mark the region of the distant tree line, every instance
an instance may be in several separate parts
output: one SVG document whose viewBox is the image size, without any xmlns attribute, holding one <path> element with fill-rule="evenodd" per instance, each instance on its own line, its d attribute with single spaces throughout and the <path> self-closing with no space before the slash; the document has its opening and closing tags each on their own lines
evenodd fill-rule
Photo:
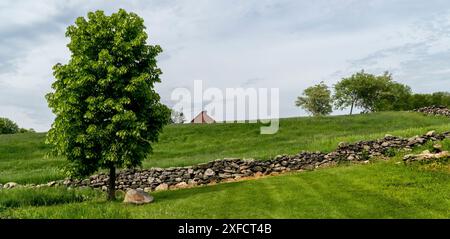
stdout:
<svg viewBox="0 0 450 239">
<path fill-rule="evenodd" d="M 11 134 L 20 133 L 35 132 L 34 129 L 31 129 L 19 128 L 17 124 L 11 120 L 7 118 L 1 118 L 0 116 L 0 134 Z"/>
<path fill-rule="evenodd" d="M 333 108 L 341 110 L 349 108 L 349 114 L 351 115 L 355 108 L 361 109 L 363 113 L 383 111 L 392 111 L 411 110 L 427 106 L 436 105 L 440 105 L 450 107 L 450 92 L 437 92 L 429 94 L 414 94 L 409 86 L 397 82 L 392 79 L 392 74 L 386 72 L 381 75 L 375 75 L 367 73 L 363 70 L 348 77 L 344 78 L 333 86 L 334 94 L 332 95 L 331 91 L 327 85 L 322 82 L 316 85 L 309 87 L 303 91 L 303 94 L 296 99 L 296 105 L 304 109 L 308 112 L 315 116 L 331 114 Z"/>
</svg>

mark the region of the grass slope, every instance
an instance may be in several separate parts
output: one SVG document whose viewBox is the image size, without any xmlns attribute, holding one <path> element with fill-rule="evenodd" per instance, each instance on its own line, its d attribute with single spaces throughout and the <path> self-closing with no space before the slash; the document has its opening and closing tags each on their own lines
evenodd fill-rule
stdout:
<svg viewBox="0 0 450 239">
<path fill-rule="evenodd" d="M 144 167 L 162 167 L 191 165 L 220 158 L 231 157 L 267 159 L 279 154 L 294 154 L 302 150 L 323 151 L 332 151 L 340 141 L 353 141 L 379 138 L 388 133 L 407 137 L 422 133 L 432 129 L 440 131 L 450 130 L 450 119 L 443 117 L 433 117 L 411 112 L 384 112 L 371 114 L 347 116 L 339 116 L 316 118 L 308 117 L 281 119 L 279 132 L 273 135 L 259 135 L 259 124 L 170 125 L 166 127 L 158 142 L 154 147 L 154 153 L 142 163 Z M 44 145 L 45 133 L 31 134 L 0 135 L 0 184 L 12 181 L 20 183 L 41 183 L 63 178 L 63 174 L 59 170 L 65 160 L 58 158 L 44 158 L 49 146 Z"/>
<path fill-rule="evenodd" d="M 402 153 L 393 159 L 388 161 L 375 161 L 367 165 L 349 165 L 272 177 L 263 178 L 256 180 L 221 184 L 196 188 L 152 193 L 155 198 L 155 203 L 141 206 L 125 205 L 120 202 L 105 202 L 104 195 L 97 191 L 88 189 L 63 191 L 54 188 L 33 190 L 27 189 L 15 189 L 7 191 L 0 191 L 0 217 L 7 218 L 450 218 L 450 171 L 446 162 L 447 170 L 435 166 L 438 170 L 423 169 L 425 165 L 405 165 L 401 163 Z M 450 139 L 444 142 L 444 149 L 450 149 Z M 55 199 L 55 194 L 65 195 L 65 200 Z M 80 195 L 84 195 L 83 202 L 80 202 Z"/>
</svg>

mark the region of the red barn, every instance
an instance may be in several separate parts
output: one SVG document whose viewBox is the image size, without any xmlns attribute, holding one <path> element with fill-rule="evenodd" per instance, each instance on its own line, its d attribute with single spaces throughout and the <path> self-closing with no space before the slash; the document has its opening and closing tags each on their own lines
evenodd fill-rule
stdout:
<svg viewBox="0 0 450 239">
<path fill-rule="evenodd" d="M 200 123 L 204 124 L 215 123 L 215 120 L 208 115 L 206 111 L 202 111 L 195 117 L 191 120 L 191 123 Z"/>
</svg>

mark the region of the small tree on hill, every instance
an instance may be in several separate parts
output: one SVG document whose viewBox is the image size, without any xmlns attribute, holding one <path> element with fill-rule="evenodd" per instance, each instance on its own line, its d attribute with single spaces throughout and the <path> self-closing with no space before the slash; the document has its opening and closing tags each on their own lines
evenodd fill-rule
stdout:
<svg viewBox="0 0 450 239">
<path fill-rule="evenodd" d="M 296 106 L 303 108 L 314 116 L 327 115 L 332 112 L 332 102 L 331 93 L 327 85 L 324 84 L 324 81 L 314 86 L 310 87 L 304 90 L 303 95 L 298 97 L 296 101 Z"/>
<path fill-rule="evenodd" d="M 153 142 L 157 141 L 159 133 L 170 117 L 170 110 L 160 102 L 160 97 L 154 89 L 154 84 L 159 81 L 161 72 L 156 63 L 156 56 L 163 50 L 158 46 L 148 45 L 143 19 L 122 9 L 108 17 L 101 11 L 89 12 L 86 19 L 82 17 L 77 18 L 75 24 L 67 28 L 66 36 L 70 38 L 69 48 L 72 54 L 68 64 L 56 64 L 53 69 L 56 81 L 52 85 L 54 92 L 47 94 L 46 98 L 56 117 L 47 136 L 47 142 L 53 145 L 54 153 L 65 156 L 69 161 L 68 171 L 74 176 L 87 176 L 102 168 L 109 170 L 108 200 L 115 200 L 115 188 L 116 168 L 139 166 L 144 158 L 151 152 Z"/>
</svg>

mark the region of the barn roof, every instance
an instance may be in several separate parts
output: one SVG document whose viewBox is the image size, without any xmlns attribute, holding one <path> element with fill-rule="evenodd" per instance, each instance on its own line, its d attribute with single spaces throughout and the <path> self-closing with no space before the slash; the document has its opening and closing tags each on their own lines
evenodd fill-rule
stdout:
<svg viewBox="0 0 450 239">
<path fill-rule="evenodd" d="M 201 111 L 198 115 L 191 120 L 191 123 L 215 123 L 215 120 L 207 114 L 207 111 Z"/>
</svg>

